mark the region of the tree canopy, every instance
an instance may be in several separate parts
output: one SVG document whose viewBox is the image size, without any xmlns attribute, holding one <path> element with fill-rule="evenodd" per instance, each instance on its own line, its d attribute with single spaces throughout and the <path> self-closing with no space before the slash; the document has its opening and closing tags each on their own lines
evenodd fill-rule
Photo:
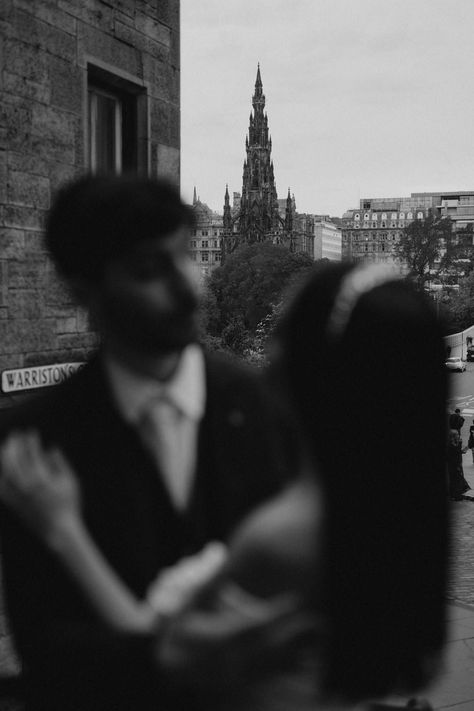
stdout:
<svg viewBox="0 0 474 711">
<path fill-rule="evenodd" d="M 442 317 L 446 323 L 447 331 L 452 332 L 459 332 L 473 325 L 474 323 L 474 273 L 472 270 L 469 275 L 459 280 L 459 289 L 448 294 L 442 296 L 440 301 Z"/>
<path fill-rule="evenodd" d="M 285 247 L 264 242 L 239 247 L 226 260 L 224 264 L 212 272 L 206 284 L 203 307 L 203 328 L 206 339 L 220 338 L 223 346 L 241 354 L 251 346 L 258 326 L 272 311 L 275 305 L 281 301 L 301 280 L 313 266 L 314 262 L 306 253 L 292 253 Z"/>
<path fill-rule="evenodd" d="M 451 249 L 452 221 L 448 218 L 442 218 L 435 216 L 428 216 L 425 220 L 416 219 L 405 228 L 399 241 L 397 250 L 399 258 L 408 265 L 409 276 L 413 278 L 419 286 L 423 287 L 425 282 L 445 269 L 449 263 L 451 255 Z"/>
</svg>

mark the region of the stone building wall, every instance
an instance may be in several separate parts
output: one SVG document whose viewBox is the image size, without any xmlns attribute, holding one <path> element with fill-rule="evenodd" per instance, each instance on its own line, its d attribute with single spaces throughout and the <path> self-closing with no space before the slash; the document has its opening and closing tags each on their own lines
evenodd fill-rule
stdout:
<svg viewBox="0 0 474 711">
<path fill-rule="evenodd" d="M 83 361 L 97 345 L 97 338 L 81 309 L 77 307 L 57 277 L 43 246 L 42 233 L 46 213 L 59 186 L 90 168 L 91 122 L 88 90 L 95 85 L 117 94 L 133 107 L 133 120 L 121 139 L 124 145 L 131 140 L 133 157 L 128 169 L 166 175 L 179 182 L 180 115 L 179 94 L 179 0 L 1 0 L 0 9 L 0 372 Z M 26 394 L 20 373 L 20 388 L 9 389 L 2 378 L 0 413 Z M 29 383 L 35 382 L 30 372 Z"/>
</svg>

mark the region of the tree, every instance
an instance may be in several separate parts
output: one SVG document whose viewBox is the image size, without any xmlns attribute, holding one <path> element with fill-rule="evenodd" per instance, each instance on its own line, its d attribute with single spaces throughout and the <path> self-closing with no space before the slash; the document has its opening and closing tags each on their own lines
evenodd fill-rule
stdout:
<svg viewBox="0 0 474 711">
<path fill-rule="evenodd" d="M 315 262 L 305 253 L 291 253 L 285 247 L 264 242 L 239 247 L 227 258 L 225 263 L 210 275 L 206 287 L 209 293 L 203 310 L 208 312 L 203 317 L 207 335 L 220 338 L 223 347 L 242 354 L 251 349 L 258 325 L 272 310 L 273 306 L 284 298 L 286 293 L 291 291 L 309 271 Z"/>
<path fill-rule="evenodd" d="M 469 275 L 474 266 L 474 235 L 473 224 L 471 223 L 463 228 L 457 229 L 451 241 L 450 259 L 448 267 L 450 279 L 450 283 L 458 283 L 460 279 Z"/>
<path fill-rule="evenodd" d="M 449 332 L 458 332 L 467 328 L 474 323 L 474 271 L 467 276 L 459 280 L 459 289 L 442 298 L 441 304 L 442 314 Z"/>
<path fill-rule="evenodd" d="M 419 287 L 423 288 L 426 281 L 438 275 L 448 268 L 452 254 L 451 238 L 452 234 L 452 223 L 450 219 L 433 216 L 429 216 L 424 220 L 416 219 L 406 227 L 403 232 L 397 247 L 397 256 L 408 266 L 409 276 L 415 280 Z"/>
<path fill-rule="evenodd" d="M 268 345 L 274 332 L 277 323 L 281 315 L 283 308 L 283 299 L 276 304 L 272 306 L 270 311 L 259 323 L 256 328 L 254 337 L 244 351 L 244 356 L 247 361 L 257 366 L 263 366 L 268 365 Z"/>
</svg>

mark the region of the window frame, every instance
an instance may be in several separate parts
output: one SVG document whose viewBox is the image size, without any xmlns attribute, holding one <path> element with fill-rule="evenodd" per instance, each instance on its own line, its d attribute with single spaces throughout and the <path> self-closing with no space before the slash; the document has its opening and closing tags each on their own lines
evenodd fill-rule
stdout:
<svg viewBox="0 0 474 711">
<path fill-rule="evenodd" d="M 147 175 L 150 170 L 150 131 L 149 108 L 149 90 L 146 82 L 123 71 L 100 62 L 94 58 L 87 58 L 86 63 L 86 130 L 87 164 L 91 172 L 104 172 L 97 164 L 97 154 L 93 154 L 95 135 L 91 124 L 94 95 L 101 94 L 113 99 L 120 105 L 121 119 L 116 115 L 116 154 L 114 172 L 134 172 Z"/>
<path fill-rule="evenodd" d="M 114 101 L 114 133 L 113 137 L 114 147 L 114 172 L 118 174 L 122 171 L 123 145 L 123 135 L 122 131 L 123 113 L 123 106 L 121 98 L 116 94 L 107 91 L 94 85 L 88 85 L 88 118 L 89 140 L 89 168 L 92 173 L 97 173 L 100 169 L 98 165 L 97 137 L 98 129 L 98 97 L 100 96 Z"/>
</svg>

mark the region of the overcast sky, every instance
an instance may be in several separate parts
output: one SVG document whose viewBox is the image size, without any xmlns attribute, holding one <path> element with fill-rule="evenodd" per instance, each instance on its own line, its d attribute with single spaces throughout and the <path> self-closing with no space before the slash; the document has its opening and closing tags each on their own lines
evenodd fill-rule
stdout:
<svg viewBox="0 0 474 711">
<path fill-rule="evenodd" d="M 288 186 L 295 195 L 297 211 L 341 216 L 346 209 L 357 206 L 361 197 L 408 196 L 411 192 L 474 189 L 474 0 L 181 0 L 182 193 L 191 202 L 194 184 L 201 200 L 221 212 L 227 182 L 230 192 L 241 192 L 245 145 L 258 62 L 260 66 L 271 137 L 278 197 L 286 197 Z"/>
</svg>

